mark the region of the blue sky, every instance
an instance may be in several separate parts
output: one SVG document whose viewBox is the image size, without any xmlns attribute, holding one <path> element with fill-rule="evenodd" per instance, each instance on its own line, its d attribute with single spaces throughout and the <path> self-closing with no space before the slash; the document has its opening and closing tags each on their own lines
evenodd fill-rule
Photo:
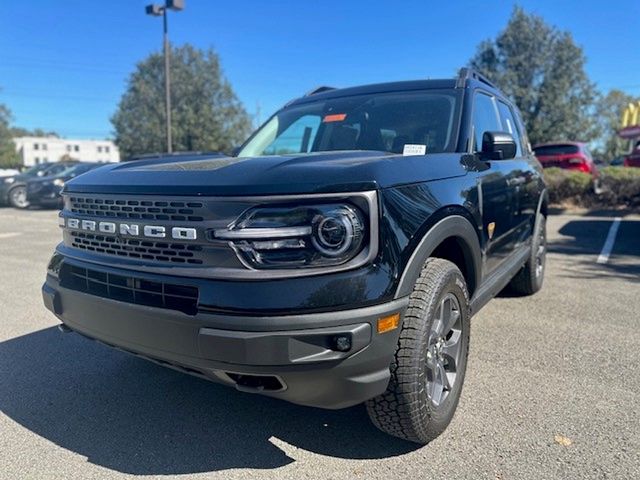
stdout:
<svg viewBox="0 0 640 480">
<path fill-rule="evenodd" d="M 169 16 L 170 39 L 177 44 L 188 42 L 202 48 L 213 47 L 220 55 L 224 72 L 248 111 L 255 115 L 259 105 L 262 120 L 285 102 L 320 84 L 343 86 L 402 79 L 449 77 L 471 57 L 480 41 L 494 36 L 505 26 L 514 3 L 505 1 L 457 1 L 435 2 L 412 0 L 381 1 L 371 0 L 280 1 L 274 0 L 186 0 L 186 10 Z M 109 136 L 113 131 L 109 122 L 135 63 L 161 47 L 161 19 L 144 15 L 145 0 L 106 0 L 28 1 L 8 0 L 0 8 L 0 101 L 12 109 L 16 125 L 56 131 L 66 137 L 97 138 Z M 564 1 L 518 1 L 527 10 L 541 15 L 550 23 L 572 32 L 577 43 L 583 46 L 588 60 L 586 70 L 601 89 L 619 88 L 640 96 L 640 39 L 640 3 L 636 0 L 605 2 L 598 0 Z"/>
</svg>

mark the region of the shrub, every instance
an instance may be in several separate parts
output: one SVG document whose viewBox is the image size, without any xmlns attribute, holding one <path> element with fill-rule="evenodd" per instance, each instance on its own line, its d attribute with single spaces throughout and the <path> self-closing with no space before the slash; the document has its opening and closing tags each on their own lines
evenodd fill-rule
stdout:
<svg viewBox="0 0 640 480">
<path fill-rule="evenodd" d="M 545 179 L 549 192 L 549 199 L 551 203 L 558 204 L 569 201 L 580 204 L 585 203 L 588 197 L 593 190 L 592 185 L 592 179 L 590 174 L 576 171 L 566 170 L 553 167 L 544 170 Z"/>
<path fill-rule="evenodd" d="M 601 170 L 601 177 L 602 193 L 599 199 L 604 203 L 613 206 L 617 205 L 640 206 L 640 168 L 620 167 L 611 167 L 606 167 Z"/>
<path fill-rule="evenodd" d="M 549 193 L 549 199 L 552 204 L 572 204 L 584 207 L 633 207 L 640 206 L 640 168 L 616 167 L 606 167 L 600 170 L 600 188 L 598 194 L 594 192 L 591 175 L 582 172 L 552 168 L 545 169 L 544 174 Z"/>
</svg>

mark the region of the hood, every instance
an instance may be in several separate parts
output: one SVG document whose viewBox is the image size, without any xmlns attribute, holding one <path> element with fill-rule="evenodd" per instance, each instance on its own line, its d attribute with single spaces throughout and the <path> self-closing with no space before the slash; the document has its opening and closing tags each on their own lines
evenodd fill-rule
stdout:
<svg viewBox="0 0 640 480">
<path fill-rule="evenodd" d="M 465 174 L 459 163 L 460 154 L 433 154 L 421 156 L 402 156 L 383 152 L 361 151 L 341 151 L 296 155 L 267 156 L 243 158 L 216 156 L 195 160 L 166 157 L 159 159 L 135 161 L 104 166 L 88 172 L 66 183 L 65 192 L 86 193 L 204 195 L 217 195 L 222 196 L 245 195 L 292 194 L 362 191 L 402 184 L 446 178 Z"/>
</svg>

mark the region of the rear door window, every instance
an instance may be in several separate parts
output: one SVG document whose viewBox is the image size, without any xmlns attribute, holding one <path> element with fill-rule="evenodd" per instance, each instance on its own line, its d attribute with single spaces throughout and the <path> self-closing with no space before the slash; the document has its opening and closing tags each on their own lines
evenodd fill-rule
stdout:
<svg viewBox="0 0 640 480">
<path fill-rule="evenodd" d="M 474 151 L 477 152 L 482 149 L 482 142 L 483 134 L 488 131 L 503 131 L 498 116 L 494 98 L 482 92 L 477 92 L 474 101 L 473 115 L 474 137 Z"/>
<path fill-rule="evenodd" d="M 517 150 L 516 151 L 516 157 L 522 156 L 522 142 L 517 122 L 515 120 L 512 112 L 510 107 L 506 104 L 501 101 L 498 101 L 498 108 L 503 131 L 510 133 L 513 137 L 516 143 Z"/>
</svg>

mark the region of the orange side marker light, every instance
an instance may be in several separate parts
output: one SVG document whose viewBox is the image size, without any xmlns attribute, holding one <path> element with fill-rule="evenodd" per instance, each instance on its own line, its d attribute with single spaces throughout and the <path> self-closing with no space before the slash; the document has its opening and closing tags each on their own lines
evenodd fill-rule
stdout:
<svg viewBox="0 0 640 480">
<path fill-rule="evenodd" d="M 399 327 L 400 313 L 396 313 L 391 315 L 384 317 L 378 319 L 377 326 L 377 332 L 380 334 L 388 332 L 395 329 Z"/>
</svg>

